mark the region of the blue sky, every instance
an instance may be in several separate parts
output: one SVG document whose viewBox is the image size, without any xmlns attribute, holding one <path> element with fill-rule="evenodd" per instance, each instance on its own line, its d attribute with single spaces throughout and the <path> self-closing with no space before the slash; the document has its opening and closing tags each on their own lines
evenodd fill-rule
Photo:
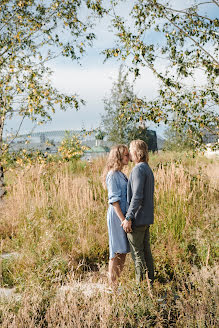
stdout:
<svg viewBox="0 0 219 328">
<path fill-rule="evenodd" d="M 44 125 L 34 127 L 30 121 L 25 120 L 20 133 L 28 133 L 34 128 L 35 131 L 81 129 L 83 126 L 87 129 L 95 128 L 99 126 L 101 120 L 99 115 L 104 114 L 104 109 L 103 98 L 110 95 L 110 90 L 114 81 L 117 79 L 119 67 L 121 63 L 115 60 L 111 60 L 103 64 L 104 56 L 99 54 L 102 49 L 113 46 L 113 35 L 108 32 L 106 26 L 109 22 L 105 21 L 98 26 L 97 35 L 97 39 L 94 43 L 93 48 L 89 49 L 82 60 L 80 65 L 65 58 L 60 58 L 50 63 L 49 65 L 53 71 L 52 81 L 55 87 L 63 92 L 70 93 L 76 93 L 86 101 L 86 105 L 81 107 L 80 111 L 70 110 L 65 112 L 57 111 L 54 115 L 52 121 Z M 141 78 L 136 82 L 135 91 L 139 97 L 144 96 L 151 98 L 156 96 L 157 82 L 151 71 L 146 68 L 141 71 Z M 195 1 L 187 0 L 172 0 L 171 2 L 175 8 L 182 9 L 191 5 Z M 7 124 L 6 129 L 9 132 L 16 129 L 19 123 L 18 119 L 15 118 Z M 217 15 L 215 11 L 216 5 L 208 5 L 208 13 L 215 17 Z M 162 126 L 157 128 L 158 134 L 163 135 L 164 129 Z M 154 128 L 154 124 L 150 124 L 148 128 Z M 133 4 L 132 0 L 129 4 Z"/>
</svg>

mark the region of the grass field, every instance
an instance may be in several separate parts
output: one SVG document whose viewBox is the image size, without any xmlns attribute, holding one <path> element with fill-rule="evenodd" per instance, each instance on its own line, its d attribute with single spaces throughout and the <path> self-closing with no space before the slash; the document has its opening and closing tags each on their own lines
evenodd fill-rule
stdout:
<svg viewBox="0 0 219 328">
<path fill-rule="evenodd" d="M 102 183 L 101 177 L 106 159 L 102 158 L 89 163 L 81 161 L 62 163 L 57 162 L 37 163 L 17 169 L 11 169 L 6 172 L 7 195 L 0 206 L 0 221 L 1 253 L 16 252 L 18 256 L 7 259 L 1 259 L 1 287 L 15 288 L 20 297 L 15 299 L 0 300 L 0 320 L 2 327 L 147 327 L 218 327 L 218 300 L 217 225 L 219 214 L 219 162 L 199 156 L 194 157 L 188 153 L 169 153 L 165 152 L 150 156 L 150 164 L 155 174 L 155 223 L 151 228 L 151 240 L 156 274 L 154 288 L 151 296 L 146 285 L 136 286 L 134 278 L 134 267 L 129 255 L 120 281 L 123 288 L 119 293 L 109 294 L 100 290 L 89 296 L 74 288 L 65 293 L 60 292 L 60 286 L 72 286 L 77 282 L 89 284 L 107 284 L 108 238 L 106 221 L 107 201 L 107 192 Z M 125 172 L 128 176 L 131 169 L 131 163 Z"/>
</svg>

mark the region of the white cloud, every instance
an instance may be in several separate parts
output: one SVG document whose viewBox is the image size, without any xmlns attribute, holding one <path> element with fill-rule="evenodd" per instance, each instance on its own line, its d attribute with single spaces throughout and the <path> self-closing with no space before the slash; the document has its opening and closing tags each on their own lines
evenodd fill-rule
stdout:
<svg viewBox="0 0 219 328">
<path fill-rule="evenodd" d="M 98 67 L 92 67 L 88 69 L 78 68 L 72 67 L 58 67 L 54 68 L 54 72 L 52 81 L 55 87 L 62 91 L 70 93 L 75 92 L 81 95 L 81 96 L 90 100 L 98 99 L 102 99 L 106 93 L 109 93 L 113 82 L 117 79 L 118 75 L 119 65 L 115 65 L 112 67 L 108 65 L 102 65 Z M 137 80 L 136 84 L 136 88 L 141 94 L 141 96 L 146 95 L 150 96 L 152 91 L 153 91 L 156 84 L 156 80 L 151 70 L 146 68 L 141 70 L 141 77 Z"/>
<path fill-rule="evenodd" d="M 74 125 L 73 129 L 81 129 L 82 121 L 86 128 L 97 126 L 100 122 L 100 114 L 104 114 L 104 109 L 103 98 L 110 95 L 110 91 L 112 87 L 113 82 L 117 79 L 119 66 L 117 65 L 112 66 L 108 65 L 100 65 L 100 66 L 87 69 L 71 66 L 73 67 L 53 67 L 54 72 L 52 80 L 53 83 L 56 88 L 63 92 L 72 93 L 76 93 L 86 101 L 86 105 L 77 112 L 69 111 L 65 113 L 55 113 L 52 125 L 54 125 L 58 119 L 60 128 L 69 124 Z M 146 96 L 150 98 L 156 96 L 156 81 L 152 73 L 149 69 L 143 69 L 141 77 L 136 83 L 135 90 L 138 96 Z"/>
<path fill-rule="evenodd" d="M 110 91 L 113 83 L 118 78 L 119 63 L 114 63 L 113 65 L 108 63 L 96 66 L 92 66 L 88 65 L 87 69 L 74 65 L 58 65 L 50 66 L 53 71 L 52 82 L 55 87 L 62 92 L 69 93 L 77 93 L 80 97 L 86 101 L 86 105 L 81 107 L 78 111 L 74 110 L 67 110 L 66 112 L 58 111 L 53 115 L 52 123 L 50 122 L 45 125 L 36 127 L 35 131 L 71 129 L 81 129 L 82 125 L 88 129 L 97 127 L 100 123 L 101 118 L 100 115 L 104 113 L 104 109 L 103 98 L 110 95 Z M 136 82 L 135 91 L 139 97 L 146 96 L 150 98 L 156 96 L 156 81 L 152 73 L 148 68 L 141 71 L 141 78 Z M 21 131 L 23 133 L 28 133 L 33 127 L 32 123 L 26 120 Z M 19 124 L 19 120 L 16 118 L 7 125 L 7 130 L 16 129 Z"/>
</svg>

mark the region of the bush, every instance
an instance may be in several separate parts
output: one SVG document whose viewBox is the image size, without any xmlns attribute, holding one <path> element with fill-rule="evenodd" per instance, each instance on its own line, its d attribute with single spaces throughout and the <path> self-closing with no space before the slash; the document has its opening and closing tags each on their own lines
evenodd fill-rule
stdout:
<svg viewBox="0 0 219 328">
<path fill-rule="evenodd" d="M 85 150 L 89 149 L 88 148 L 88 147 L 82 145 L 81 142 L 77 136 L 73 134 L 73 135 L 68 132 L 66 132 L 66 134 L 63 140 L 62 141 L 60 146 L 58 150 L 61 155 L 62 159 L 67 161 L 72 160 L 76 160 L 80 159 L 83 155 Z"/>
</svg>

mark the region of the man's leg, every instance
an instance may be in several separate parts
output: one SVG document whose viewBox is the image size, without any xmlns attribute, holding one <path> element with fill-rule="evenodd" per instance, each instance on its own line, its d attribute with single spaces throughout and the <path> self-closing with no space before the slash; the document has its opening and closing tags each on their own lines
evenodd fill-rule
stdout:
<svg viewBox="0 0 219 328">
<path fill-rule="evenodd" d="M 148 273 L 148 277 L 150 280 L 152 284 L 154 280 L 154 268 L 153 259 L 150 246 L 150 236 L 149 227 L 148 225 L 145 232 L 144 241 L 144 253 L 146 265 Z"/>
<path fill-rule="evenodd" d="M 135 266 L 136 276 L 136 281 L 139 282 L 145 279 L 146 264 L 145 259 L 144 243 L 145 239 L 145 232 L 147 228 L 147 226 L 142 226 L 138 227 L 134 226 L 131 233 L 127 233 L 127 236 L 129 241 L 132 258 L 134 262 Z"/>
</svg>

